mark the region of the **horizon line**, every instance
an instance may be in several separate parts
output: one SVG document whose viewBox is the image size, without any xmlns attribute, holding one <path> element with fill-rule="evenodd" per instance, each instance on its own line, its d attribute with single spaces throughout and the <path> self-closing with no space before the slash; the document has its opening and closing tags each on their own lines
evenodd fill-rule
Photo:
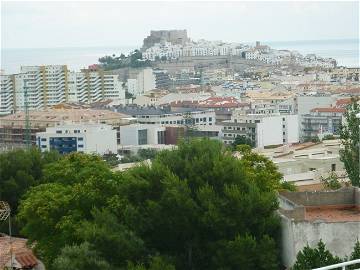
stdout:
<svg viewBox="0 0 360 270">
<path fill-rule="evenodd" d="M 141 46 L 137 48 L 137 45 L 97 45 L 93 46 L 68 46 L 46 47 L 1 47 L 1 50 L 30 49 L 61 49 L 92 48 L 119 48 L 123 47 L 123 48 L 127 47 L 135 49 L 139 49 L 142 47 Z M 221 40 L 221 41 L 229 43 L 244 43 L 242 44 L 254 43 L 257 41 L 264 43 L 268 42 L 272 43 L 277 42 L 297 42 L 326 41 L 340 41 L 338 40 L 346 41 L 355 40 L 359 42 L 359 38 L 354 37 L 352 38 L 343 38 L 321 39 L 315 39 L 293 40 L 263 40 L 243 41 L 239 42 L 231 41 L 225 41 Z M 214 41 L 212 40 L 207 40 L 210 41 Z"/>
</svg>

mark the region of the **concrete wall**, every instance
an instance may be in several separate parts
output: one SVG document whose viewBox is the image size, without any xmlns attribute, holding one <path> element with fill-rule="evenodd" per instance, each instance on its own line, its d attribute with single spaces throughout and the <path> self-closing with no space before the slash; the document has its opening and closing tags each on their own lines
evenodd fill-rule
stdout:
<svg viewBox="0 0 360 270">
<path fill-rule="evenodd" d="M 355 188 L 346 188 L 338 190 L 333 191 L 311 192 L 284 192 L 280 194 L 285 197 L 289 200 L 299 205 L 310 206 L 314 206 L 337 205 L 354 205 L 355 201 Z M 359 193 L 359 191 L 356 192 Z"/>
<path fill-rule="evenodd" d="M 281 117 L 265 117 L 267 118 L 263 118 L 262 122 L 257 124 L 257 147 L 262 147 L 270 145 L 274 145 L 283 144 L 283 139 L 282 141 L 283 136 L 282 129 L 282 121 Z"/>
<path fill-rule="evenodd" d="M 299 142 L 299 137 L 300 139 L 299 132 L 299 124 L 298 115 L 287 115 L 282 117 L 286 118 L 285 119 L 286 132 L 285 137 L 287 143 L 294 143 Z"/>
<path fill-rule="evenodd" d="M 338 222 L 334 223 L 326 222 L 313 222 L 301 221 L 301 222 L 292 220 L 282 214 L 281 218 L 282 234 L 282 256 L 283 264 L 287 267 L 291 267 L 295 262 L 297 253 L 303 249 L 307 244 L 311 247 L 315 247 L 320 240 L 320 239 L 325 243 L 327 247 L 333 254 L 342 258 L 351 254 L 357 238 L 360 238 L 360 222 Z"/>
</svg>

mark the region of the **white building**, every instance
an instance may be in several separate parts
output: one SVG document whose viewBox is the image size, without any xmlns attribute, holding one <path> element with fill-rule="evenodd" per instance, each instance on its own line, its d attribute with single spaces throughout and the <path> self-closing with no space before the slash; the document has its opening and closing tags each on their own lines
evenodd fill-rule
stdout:
<svg viewBox="0 0 360 270">
<path fill-rule="evenodd" d="M 142 124 L 130 124 L 132 125 L 120 126 L 120 142 L 121 146 L 152 145 L 165 144 L 165 127 L 160 125 Z"/>
<path fill-rule="evenodd" d="M 297 143 L 299 142 L 299 132 L 298 115 L 269 115 L 251 114 L 245 115 L 237 114 L 236 119 L 233 115 L 231 120 L 223 122 L 223 131 L 222 129 L 223 137 L 222 139 L 225 144 L 232 144 L 235 140 L 237 136 L 244 136 L 252 140 L 256 147 L 262 147 L 274 145 L 279 145 Z"/>
<path fill-rule="evenodd" d="M 69 124 L 60 126 L 52 127 L 47 128 L 45 132 L 36 133 L 36 142 L 38 147 L 43 151 L 57 150 L 61 154 L 69 153 L 75 151 L 87 153 L 94 153 L 102 155 L 108 153 L 117 153 L 117 131 L 112 128 L 112 126 L 104 124 Z"/>
<path fill-rule="evenodd" d="M 143 94 L 156 88 L 156 78 L 154 73 L 152 69 L 150 68 L 146 68 L 142 70 L 137 74 L 136 78 L 129 78 L 127 81 L 128 92 L 134 95 L 135 97 Z"/>
<path fill-rule="evenodd" d="M 30 110 L 34 110 L 43 109 L 50 106 L 65 102 L 77 102 L 90 103 L 106 99 L 111 99 L 118 100 L 122 103 L 125 103 L 125 91 L 122 86 L 122 82 L 119 80 L 117 75 L 108 74 L 100 70 L 98 71 L 83 70 L 80 72 L 72 72 L 68 70 L 66 65 L 51 65 L 47 66 L 25 66 L 21 67 L 21 73 L 10 75 L 1 75 L 0 104 L 0 114 L 9 114 L 15 111 L 23 111 L 25 107 L 25 81 L 28 94 L 28 106 Z"/>
</svg>

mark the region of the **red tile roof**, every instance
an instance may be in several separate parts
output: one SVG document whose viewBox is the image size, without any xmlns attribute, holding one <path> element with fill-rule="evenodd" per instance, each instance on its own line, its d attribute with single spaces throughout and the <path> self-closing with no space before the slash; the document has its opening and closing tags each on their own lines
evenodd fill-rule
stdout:
<svg viewBox="0 0 360 270">
<path fill-rule="evenodd" d="M 310 111 L 313 112 L 326 112 L 341 113 L 345 113 L 346 110 L 343 108 L 338 108 L 331 107 L 327 108 L 315 108 Z"/>
<path fill-rule="evenodd" d="M 340 99 L 336 101 L 336 107 L 347 107 L 345 106 L 351 103 L 351 98 L 346 98 L 344 99 Z"/>
<path fill-rule="evenodd" d="M 11 244 L 13 255 L 15 256 L 15 260 L 24 268 L 29 268 L 34 266 L 38 264 L 38 262 L 31 249 L 26 246 L 27 239 L 12 237 L 12 244 Z M 0 235 L 0 270 L 10 261 L 10 245 L 9 236 Z"/>
</svg>

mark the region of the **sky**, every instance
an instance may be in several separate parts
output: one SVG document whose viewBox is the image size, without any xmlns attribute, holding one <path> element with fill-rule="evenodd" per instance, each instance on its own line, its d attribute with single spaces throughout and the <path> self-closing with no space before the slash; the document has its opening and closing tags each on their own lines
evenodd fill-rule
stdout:
<svg viewBox="0 0 360 270">
<path fill-rule="evenodd" d="M 149 34 L 150 30 L 173 29 L 187 29 L 189 37 L 194 40 L 203 38 L 209 40 L 221 40 L 231 42 L 276 41 L 309 40 L 342 39 L 359 39 L 359 2 L 299 2 L 295 1 L 289 2 L 166 2 L 107 2 L 103 1 L 93 2 L 38 2 L 34 1 L 22 2 L 13 2 L 1 1 L 1 48 L 42 48 L 65 47 L 128 46 L 141 46 L 143 38 Z"/>
</svg>

